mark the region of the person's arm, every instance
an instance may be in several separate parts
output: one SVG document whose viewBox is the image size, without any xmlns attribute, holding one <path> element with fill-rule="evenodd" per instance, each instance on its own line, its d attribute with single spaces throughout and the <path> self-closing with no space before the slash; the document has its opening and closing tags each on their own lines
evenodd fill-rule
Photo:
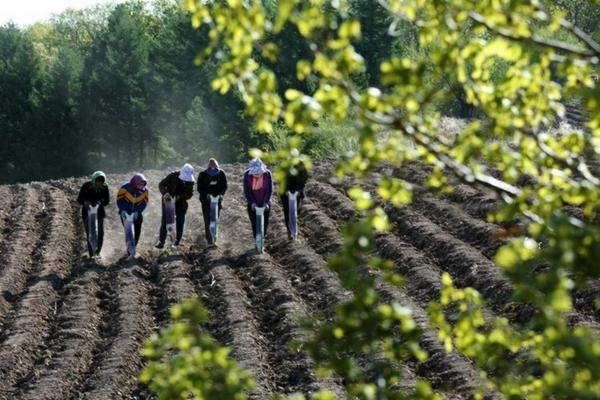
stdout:
<svg viewBox="0 0 600 400">
<path fill-rule="evenodd" d="M 227 179 L 226 175 L 224 171 L 221 171 L 222 177 L 222 190 L 220 194 L 223 195 L 224 195 L 227 190 L 228 186 Z"/>
<path fill-rule="evenodd" d="M 250 178 L 251 180 L 249 173 L 245 173 L 244 175 L 243 184 L 244 194 L 246 198 L 248 204 L 255 204 L 255 200 L 251 190 L 250 187 Z"/>
<path fill-rule="evenodd" d="M 202 196 L 202 192 L 204 189 L 204 182 L 202 179 L 202 173 L 201 171 L 198 175 L 198 179 L 196 179 L 197 189 L 199 194 L 200 193 Z"/>
<path fill-rule="evenodd" d="M 169 175 L 160 181 L 159 185 L 158 186 L 159 192 L 163 195 L 167 192 L 168 182 L 170 175 L 169 173 Z"/>
<path fill-rule="evenodd" d="M 199 194 L 199 198 L 202 202 L 206 199 L 207 193 L 206 181 L 205 176 L 206 178 L 206 174 L 204 171 L 199 173 L 197 181 L 197 190 Z"/>
<path fill-rule="evenodd" d="M 128 211 L 130 207 L 131 203 L 129 201 L 127 197 L 128 193 L 126 188 L 125 187 L 121 187 L 118 192 L 117 195 L 117 206 L 120 214 L 124 211 Z"/>
<path fill-rule="evenodd" d="M 84 205 L 84 202 L 87 201 L 86 196 L 86 188 L 87 184 L 85 182 L 80 189 L 77 199 L 77 201 L 80 205 Z"/>
<path fill-rule="evenodd" d="M 108 186 L 103 186 L 101 204 L 103 206 L 107 206 L 109 203 L 110 199 Z"/>
<path fill-rule="evenodd" d="M 270 171 L 269 170 L 266 174 L 267 182 L 267 196 L 266 201 L 265 203 L 270 205 L 273 191 L 273 182 L 272 175 Z"/>
<path fill-rule="evenodd" d="M 138 203 L 136 204 L 135 211 L 137 211 L 140 215 L 144 211 L 146 207 L 149 200 L 149 194 L 148 190 L 145 190 L 141 196 L 141 199 L 138 199 Z"/>
<path fill-rule="evenodd" d="M 193 195 L 193 191 L 194 187 L 193 182 L 189 182 L 191 183 L 186 183 L 184 186 L 184 192 L 181 196 L 181 200 L 189 200 Z"/>
<path fill-rule="evenodd" d="M 305 186 L 309 178 L 309 176 L 308 171 L 304 168 L 303 167 L 300 171 L 299 176 L 299 185 L 301 189 L 299 190 L 304 191 Z"/>
</svg>

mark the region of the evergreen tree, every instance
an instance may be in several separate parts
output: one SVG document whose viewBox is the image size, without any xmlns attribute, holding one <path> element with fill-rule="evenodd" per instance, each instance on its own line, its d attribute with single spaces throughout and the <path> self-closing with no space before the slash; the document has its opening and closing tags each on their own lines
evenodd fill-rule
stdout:
<svg viewBox="0 0 600 400">
<path fill-rule="evenodd" d="M 33 44 L 28 34 L 19 30 L 15 25 L 10 24 L 0 27 L 0 141 L 0 176 L 9 181 L 15 181 L 25 179 L 31 179 L 36 177 L 36 170 L 31 166 L 32 154 L 31 138 L 28 134 L 31 122 L 31 116 L 36 110 L 36 87 L 39 75 L 39 62 L 33 48 Z"/>
</svg>

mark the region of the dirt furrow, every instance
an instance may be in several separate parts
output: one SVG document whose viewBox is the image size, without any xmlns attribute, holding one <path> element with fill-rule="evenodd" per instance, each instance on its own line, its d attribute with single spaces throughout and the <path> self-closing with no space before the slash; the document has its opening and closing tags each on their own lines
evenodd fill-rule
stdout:
<svg viewBox="0 0 600 400">
<path fill-rule="evenodd" d="M 427 254 L 437 259 L 437 264 L 450 273 L 460 287 L 471 286 L 479 290 L 485 298 L 492 299 L 499 306 L 509 301 L 511 289 L 509 284 L 494 263 L 481 254 L 478 250 L 452 236 L 418 212 L 408 207 L 402 207 L 398 208 L 386 207 L 387 213 L 394 225 L 394 229 L 402 238 Z"/>
<path fill-rule="evenodd" d="M 328 320 L 333 320 L 335 313 L 335 306 L 351 300 L 352 296 L 351 292 L 343 288 L 339 278 L 335 272 L 329 270 L 323 257 L 340 246 L 341 242 L 337 240 L 325 246 L 319 246 L 321 253 L 315 252 L 311 246 L 306 245 L 307 242 L 316 245 L 340 235 L 331 235 L 331 232 L 337 232 L 337 227 L 326 217 L 315 212 L 315 206 L 309 200 L 301 207 L 300 226 L 302 234 L 295 242 L 288 241 L 284 226 L 280 224 L 273 226 L 274 237 L 269 247 L 269 252 L 278 262 L 288 275 L 288 280 L 311 308 L 312 317 L 321 316 Z M 415 387 L 416 377 L 413 365 L 404 364 L 396 366 L 402 369 L 402 380 L 399 387 L 409 390 Z M 370 354 L 360 359 L 360 363 L 374 364 L 381 355 L 375 354 Z M 281 214 L 282 210 L 279 205 L 275 205 L 275 211 Z M 306 212 L 306 208 L 313 210 L 312 212 Z"/>
<path fill-rule="evenodd" d="M 488 258 L 492 257 L 504 242 L 494 238 L 503 228 L 475 218 L 456 205 L 448 202 L 442 198 L 434 195 L 418 184 L 413 186 L 413 199 L 410 207 L 417 210 L 454 236 L 478 249 Z M 338 203 L 343 202 L 339 197 L 340 192 L 344 193 L 351 186 L 360 186 L 374 193 L 377 193 L 377 184 L 383 178 L 381 174 L 371 173 L 367 182 L 361 182 L 354 180 L 349 180 L 336 184 L 338 191 L 331 186 L 320 182 L 313 182 L 308 188 L 312 196 L 318 196 L 322 201 L 322 205 L 328 208 L 327 204 L 331 203 L 331 208 L 336 212 L 342 212 L 342 216 L 347 213 L 338 210 Z M 351 210 L 353 211 L 351 201 L 347 199 Z M 349 207 L 342 204 L 341 208 Z"/>
<path fill-rule="evenodd" d="M 0 258 L 2 255 L 5 243 L 9 237 L 10 229 L 10 220 L 13 216 L 14 210 L 17 206 L 16 195 L 16 186 L 0 185 Z"/>
<path fill-rule="evenodd" d="M 413 191 L 413 200 L 412 205 L 433 221 L 458 238 L 480 250 L 486 257 L 491 258 L 504 243 L 504 241 L 494 239 L 494 235 L 498 233 L 502 228 L 473 217 L 454 204 L 450 204 L 427 192 L 422 188 Z"/>
<path fill-rule="evenodd" d="M 196 291 L 192 278 L 193 266 L 181 255 L 163 257 L 153 268 L 153 274 L 156 274 L 157 286 L 159 293 L 159 297 L 157 300 L 157 319 L 160 325 L 166 324 L 170 319 L 169 311 L 171 307 L 185 299 L 193 297 L 197 295 Z"/>
<path fill-rule="evenodd" d="M 423 299 L 418 303 L 411 298 L 407 292 L 416 292 L 421 295 L 416 286 L 411 289 L 395 287 L 385 283 L 378 271 L 371 270 L 370 272 L 376 279 L 376 288 L 387 302 L 396 301 L 410 308 L 416 321 L 423 333 L 420 342 L 421 346 L 431 355 L 426 363 L 416 366 L 418 374 L 430 380 L 436 389 L 445 391 L 449 398 L 456 398 L 457 394 L 474 387 L 474 379 L 477 375 L 470 362 L 455 353 L 447 354 L 435 334 L 429 329 L 427 313 L 424 309 L 429 301 L 433 299 L 432 293 L 428 297 L 432 298 Z M 319 231 L 307 226 L 309 230 L 308 235 L 313 236 L 316 241 L 321 240 Z M 350 213 L 350 210 L 336 207 L 337 215 Z M 320 210 L 307 209 L 302 211 L 302 217 L 306 213 L 322 213 Z M 334 223 L 329 221 L 328 226 Z M 340 198 L 339 203 L 344 203 Z M 329 217 L 321 217 L 322 220 Z"/>
<path fill-rule="evenodd" d="M 246 250 L 244 244 L 252 246 L 250 225 L 245 218 L 233 218 L 229 213 L 224 222 L 225 236 L 231 244 L 240 243 L 241 247 L 225 250 L 236 255 L 237 265 L 234 273 L 239 279 L 251 304 L 251 310 L 255 316 L 260 335 L 266 339 L 267 361 L 272 368 L 273 387 L 271 392 L 290 393 L 296 391 L 310 392 L 318 388 L 324 388 L 338 393 L 338 398 L 343 398 L 344 390 L 331 380 L 322 380 L 315 377 L 313 364 L 304 352 L 293 352 L 288 348 L 293 340 L 301 339 L 298 319 L 308 315 L 307 307 L 291 286 L 278 265 L 266 254 L 256 256 L 253 249 Z M 245 205 L 241 198 L 241 187 L 236 182 L 231 187 L 232 194 L 227 206 L 245 215 Z M 280 219 L 273 209 L 267 237 L 267 249 L 272 238 L 279 236 L 271 230 L 281 225 Z"/>
<path fill-rule="evenodd" d="M 12 187 L 11 195 L 16 199 L 16 206 L 11 210 L 7 210 L 4 220 L 3 242 L 0 246 L 0 289 L 2 296 L 0 296 L 0 324 L 2 323 L 21 293 L 25 288 L 29 277 L 36 267 L 33 262 L 36 251 L 43 244 L 44 234 L 49 220 L 47 206 L 43 200 L 39 185 L 22 185 Z"/>
<path fill-rule="evenodd" d="M 148 272 L 139 260 L 125 262 L 111 266 L 111 284 L 114 288 L 116 315 L 112 316 L 111 321 L 114 326 L 107 328 L 112 329 L 113 337 L 107 338 L 108 342 L 94 365 L 94 369 L 85 383 L 84 393 L 80 395 L 82 399 L 127 399 L 137 386 L 137 379 L 143 365 L 143 361 L 140 352 L 143 343 L 155 328 L 150 301 L 150 290 L 148 282 Z"/>
<path fill-rule="evenodd" d="M 444 196 L 453 202 L 460 203 L 461 207 L 472 216 L 479 219 L 485 220 L 489 213 L 498 209 L 499 202 L 494 193 L 483 190 L 479 190 L 466 184 L 458 182 L 454 178 L 450 178 L 453 182 L 453 191 Z M 407 163 L 401 167 L 394 168 L 391 174 L 395 177 L 420 185 L 424 185 L 428 176 L 424 171 L 422 166 L 411 163 Z"/>
<path fill-rule="evenodd" d="M 99 334 L 102 312 L 99 305 L 100 301 L 96 296 L 100 290 L 99 285 L 103 268 L 95 263 L 80 263 L 67 279 L 65 285 L 60 292 L 61 298 L 56 320 L 52 324 L 49 335 L 50 340 L 42 358 L 37 360 L 33 371 L 19 385 L 19 397 L 33 399 L 65 399 L 72 395 L 78 390 L 93 359 L 93 352 L 98 345 L 100 338 Z M 69 210 L 74 224 L 76 238 L 83 237 L 83 230 L 80 224 L 79 208 L 76 204 L 71 191 L 66 191 L 66 196 L 71 198 L 71 206 Z M 73 254 L 81 258 L 79 240 L 74 240 L 71 245 Z"/>
<path fill-rule="evenodd" d="M 56 188 L 47 188 L 48 212 L 50 219 L 47 230 L 47 236 L 36 260 L 40 267 L 36 276 L 29 280 L 27 289 L 19 300 L 18 306 L 7 322 L 0 348 L 0 395 L 8 397 L 17 382 L 26 377 L 41 356 L 51 332 L 51 323 L 55 316 L 59 307 L 60 297 L 59 293 L 66 278 L 70 275 L 73 262 L 72 254 L 75 237 L 75 229 L 72 218 L 64 215 L 66 210 L 70 210 L 69 202 L 65 195 Z"/>
<path fill-rule="evenodd" d="M 267 398 L 269 393 L 273 392 L 275 388 L 272 380 L 273 372 L 267 358 L 267 346 L 266 339 L 259 331 L 259 322 L 255 320 L 253 314 L 250 310 L 250 302 L 243 288 L 242 284 L 233 272 L 234 264 L 231 260 L 223 256 L 218 251 L 210 250 L 206 254 L 199 277 L 201 298 L 211 314 L 209 329 L 211 333 L 221 344 L 231 347 L 232 357 L 251 373 L 256 385 L 251 397 L 256 400 Z"/>
<path fill-rule="evenodd" d="M 575 290 L 573 294 L 573 302 L 574 307 L 577 311 L 589 316 L 597 322 L 600 322 L 600 308 L 596 307 L 597 302 L 600 297 L 600 280 L 589 280 L 583 288 Z"/>
<path fill-rule="evenodd" d="M 447 398 L 458 399 L 464 399 L 471 398 L 471 392 L 482 383 L 477 372 L 471 361 L 455 352 L 448 353 L 439 340 L 436 333 L 429 328 L 428 316 L 426 311 L 418 304 L 409 297 L 404 288 L 393 286 L 385 282 L 379 273 L 371 271 L 375 276 L 375 283 L 377 291 L 382 295 L 383 300 L 389 303 L 397 302 L 411 310 L 411 314 L 421 331 L 419 344 L 428 354 L 428 359 L 417 367 L 418 374 L 427 378 L 437 390 L 443 390 Z"/>
<path fill-rule="evenodd" d="M 84 377 L 92 364 L 94 351 L 100 343 L 100 334 L 102 315 L 100 300 L 96 295 L 100 290 L 99 282 L 102 276 L 103 268 L 97 265 L 83 264 L 76 269 L 74 278 L 64 289 L 66 296 L 58 313 L 58 321 L 60 328 L 50 344 L 53 354 L 52 358 L 38 366 L 38 375 L 20 389 L 21 393 L 19 397 L 25 399 L 61 400 L 70 398 L 76 394 L 81 387 Z"/>
<path fill-rule="evenodd" d="M 511 301 L 512 289 L 507 279 L 503 277 L 500 269 L 477 249 L 453 236 L 416 210 L 409 206 L 395 207 L 383 202 L 384 208 L 401 239 L 427 254 L 434 260 L 436 265 L 449 272 L 459 287 L 470 286 L 479 290 L 494 311 L 506 315 L 513 321 L 524 322 L 531 318 L 533 310 L 530 306 Z M 568 314 L 570 323 L 585 326 L 600 333 L 600 325 L 584 312 L 572 312 Z M 337 200 L 337 208 L 348 210 L 349 204 L 343 205 L 343 201 Z M 485 309 L 486 320 L 490 320 L 492 313 Z M 313 193 L 318 197 L 322 196 L 323 190 L 318 190 Z M 346 211 L 337 211 L 343 215 Z"/>
<path fill-rule="evenodd" d="M 269 240 L 268 247 L 269 253 L 286 272 L 291 283 L 301 294 L 306 303 L 317 313 L 321 313 L 330 319 L 334 313 L 334 307 L 338 304 L 350 301 L 353 293 L 343 287 L 336 273 L 329 269 L 323 256 L 331 253 L 341 245 L 337 228 L 321 216 L 305 211 L 314 207 L 310 202 L 300 208 L 299 226 L 301 234 L 295 242 L 288 241 L 284 224 L 273 224 L 272 230 L 273 234 Z M 321 240 L 311 234 L 312 229 L 320 229 Z M 274 212 L 281 214 L 281 207 L 276 206 Z M 312 250 L 308 243 L 318 247 L 319 251 Z"/>
<path fill-rule="evenodd" d="M 276 375 L 276 392 L 288 394 L 298 392 L 309 394 L 318 389 L 325 389 L 335 392 L 338 399 L 346 398 L 344 389 L 332 379 L 322 380 L 316 377 L 314 371 L 314 364 L 304 351 L 295 352 L 290 349 L 292 343 L 301 341 L 305 336 L 300 332 L 299 322 L 309 316 L 308 308 L 298 296 L 279 265 L 273 262 L 268 255 L 257 256 L 253 255 L 241 260 L 244 265 L 236 269 L 236 273 L 246 284 L 245 288 L 256 315 L 260 316 L 261 331 L 266 335 L 271 349 L 270 353 L 271 357 L 270 363 Z"/>
<path fill-rule="evenodd" d="M 419 250 L 390 233 L 385 232 L 377 235 L 375 241 L 377 252 L 382 256 L 392 260 L 395 262 L 397 272 L 408 278 L 406 284 L 411 296 L 418 298 L 421 302 L 427 302 L 438 298 L 441 287 L 441 269 L 430 259 L 422 254 Z M 359 217 L 353 206 L 353 202 L 343 194 L 331 186 L 320 183 L 312 183 L 306 187 L 312 202 L 340 224 L 350 220 L 355 220 Z"/>
</svg>

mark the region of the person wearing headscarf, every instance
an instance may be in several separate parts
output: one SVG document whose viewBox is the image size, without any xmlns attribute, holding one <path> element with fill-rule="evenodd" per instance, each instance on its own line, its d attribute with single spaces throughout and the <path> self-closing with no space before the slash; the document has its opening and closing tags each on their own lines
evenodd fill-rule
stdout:
<svg viewBox="0 0 600 400">
<path fill-rule="evenodd" d="M 253 236 L 256 237 L 256 207 L 265 207 L 264 216 L 264 236 L 266 237 L 269 218 L 270 213 L 271 199 L 273 191 L 273 183 L 271 171 L 268 170 L 263 162 L 258 158 L 250 160 L 249 167 L 244 173 L 243 182 L 244 193 L 247 201 L 247 210 L 252 226 Z"/>
<path fill-rule="evenodd" d="M 227 178 L 225 172 L 219 168 L 219 165 L 216 159 L 210 158 L 208 162 L 207 169 L 199 173 L 197 181 L 197 189 L 199 193 L 199 198 L 201 203 L 205 229 L 206 240 L 209 245 L 213 245 L 213 239 L 210 233 L 210 195 L 215 196 L 219 196 L 219 215 L 222 208 L 222 203 L 223 197 L 227 189 Z"/>
<path fill-rule="evenodd" d="M 288 170 L 285 177 L 285 192 L 280 197 L 284 214 L 285 223 L 288 234 L 288 239 L 293 239 L 289 227 L 289 202 L 288 193 L 298 192 L 296 200 L 297 202 L 297 209 L 299 210 L 301 202 L 305 198 L 304 190 L 308 177 L 308 172 L 305 163 L 301 162 L 289 170 Z"/>
<path fill-rule="evenodd" d="M 186 162 L 181 168 L 168 174 L 159 184 L 159 190 L 162 196 L 162 216 L 159 234 L 159 241 L 155 247 L 163 249 L 167 233 L 166 225 L 165 202 L 171 198 L 175 199 L 176 234 L 175 246 L 179 245 L 182 237 L 185 223 L 185 217 L 188 209 L 188 205 L 187 201 L 193 196 L 194 178 L 194 167 Z"/>
<path fill-rule="evenodd" d="M 136 247 L 138 243 L 141 233 L 141 229 L 143 222 L 143 213 L 149 201 L 149 193 L 147 187 L 147 181 L 143 174 L 139 173 L 135 173 L 130 180 L 122 185 L 117 194 L 117 204 L 122 224 L 124 221 L 126 214 L 134 214 L 135 240 Z"/>
<path fill-rule="evenodd" d="M 82 207 L 81 212 L 86 234 L 88 251 L 90 258 L 96 255 L 99 255 L 102 247 L 104 234 L 103 223 L 105 216 L 105 211 L 104 207 L 109 204 L 109 190 L 106 181 L 106 175 L 101 171 L 96 171 L 91 176 L 91 180 L 84 183 L 80 189 L 77 201 Z M 88 207 L 98 205 L 97 218 L 97 225 L 98 233 L 97 248 L 95 254 L 89 242 L 88 217 Z"/>
</svg>

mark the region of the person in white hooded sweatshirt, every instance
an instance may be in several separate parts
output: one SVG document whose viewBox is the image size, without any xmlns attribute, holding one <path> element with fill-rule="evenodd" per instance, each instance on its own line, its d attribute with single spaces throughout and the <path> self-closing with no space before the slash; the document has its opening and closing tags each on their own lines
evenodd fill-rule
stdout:
<svg viewBox="0 0 600 400">
<path fill-rule="evenodd" d="M 159 184 L 159 191 L 163 197 L 162 206 L 162 214 L 161 225 L 159 233 L 159 242 L 155 247 L 163 249 L 167 233 L 166 227 L 165 206 L 164 200 L 170 197 L 175 199 L 176 227 L 176 240 L 174 245 L 179 245 L 182 237 L 185 221 L 185 217 L 188 207 L 187 201 L 193 196 L 194 182 L 194 169 L 192 165 L 186 163 L 180 170 L 174 171 L 167 175 Z"/>
</svg>

